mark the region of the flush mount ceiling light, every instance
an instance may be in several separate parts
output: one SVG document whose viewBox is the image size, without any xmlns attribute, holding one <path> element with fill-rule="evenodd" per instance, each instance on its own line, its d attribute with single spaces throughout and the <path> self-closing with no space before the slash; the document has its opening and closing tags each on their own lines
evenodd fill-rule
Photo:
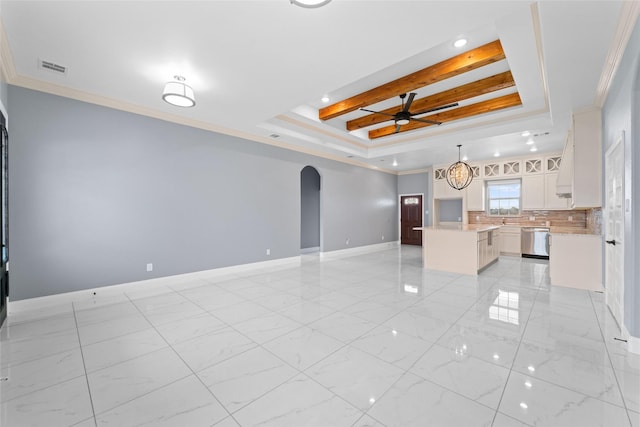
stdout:
<svg viewBox="0 0 640 427">
<path fill-rule="evenodd" d="M 459 160 L 448 168 L 446 172 L 446 179 L 448 184 L 454 189 L 461 190 L 465 188 L 472 182 L 473 176 L 473 172 L 471 167 L 466 163 L 460 160 L 460 151 L 461 145 L 457 145 L 459 152 Z"/>
<path fill-rule="evenodd" d="M 290 3 L 301 7 L 308 8 L 318 8 L 323 6 L 329 3 L 332 0 L 290 0 Z"/>
<path fill-rule="evenodd" d="M 175 81 L 167 82 L 164 89 L 162 97 L 164 101 L 172 105 L 182 107 L 193 107 L 195 104 L 195 98 L 193 89 L 191 87 L 184 83 L 185 79 L 184 77 L 176 75 L 174 77 Z"/>
</svg>

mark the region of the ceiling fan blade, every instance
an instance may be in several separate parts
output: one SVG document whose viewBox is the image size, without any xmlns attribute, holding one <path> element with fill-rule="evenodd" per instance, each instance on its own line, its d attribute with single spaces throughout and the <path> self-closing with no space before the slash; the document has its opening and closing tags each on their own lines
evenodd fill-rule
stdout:
<svg viewBox="0 0 640 427">
<path fill-rule="evenodd" d="M 437 125 L 441 125 L 443 123 L 441 122 L 431 120 L 414 118 L 413 117 L 409 120 L 425 123 Z"/>
<path fill-rule="evenodd" d="M 396 128 L 395 133 L 398 133 L 400 131 L 401 125 L 396 125 Z"/>
<path fill-rule="evenodd" d="M 415 116 L 428 113 L 431 112 L 454 107 L 456 107 L 460 104 L 456 103 L 446 105 L 426 110 L 414 113 L 411 113 L 412 116 Z"/>
<path fill-rule="evenodd" d="M 411 105 L 416 95 L 416 93 L 410 93 L 407 101 L 402 110 L 404 112 L 408 112 Z"/>
<path fill-rule="evenodd" d="M 389 116 L 391 117 L 395 117 L 395 115 L 394 114 L 390 114 L 382 112 L 375 111 L 362 108 L 359 109 L 362 111 L 378 114 Z"/>
</svg>

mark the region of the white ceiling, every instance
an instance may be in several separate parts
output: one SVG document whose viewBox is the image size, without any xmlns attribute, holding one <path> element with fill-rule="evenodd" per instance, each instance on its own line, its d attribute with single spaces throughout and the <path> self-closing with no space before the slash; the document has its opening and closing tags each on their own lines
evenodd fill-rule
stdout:
<svg viewBox="0 0 640 427">
<path fill-rule="evenodd" d="M 496 151 L 507 157 L 529 154 L 522 131 L 548 135 L 533 138 L 539 152 L 561 151 L 570 121 L 570 112 L 593 106 L 600 78 L 617 29 L 622 1 L 467 1 L 335 0 L 321 9 L 305 9 L 290 4 L 288 0 L 168 1 L 0 1 L 0 13 L 13 64 L 7 64 L 10 83 L 31 87 L 269 143 L 280 144 L 344 159 L 350 158 L 382 169 L 408 171 L 457 160 L 456 144 L 461 144 L 470 161 L 491 158 Z M 523 102 L 523 106 L 370 141 L 360 133 L 347 133 L 343 123 L 364 113 L 356 112 L 322 123 L 316 118 L 323 94 L 335 102 L 423 68 L 499 38 L 508 59 L 418 90 L 419 97 L 510 69 Z M 176 74 L 183 75 L 196 92 L 197 107 L 186 109 L 171 106 L 161 101 L 162 86 Z M 65 76 L 38 68 L 38 58 L 69 67 Z M 462 35 L 470 41 L 461 51 L 451 43 Z M 368 106 L 374 110 L 399 104 L 399 99 Z"/>
</svg>

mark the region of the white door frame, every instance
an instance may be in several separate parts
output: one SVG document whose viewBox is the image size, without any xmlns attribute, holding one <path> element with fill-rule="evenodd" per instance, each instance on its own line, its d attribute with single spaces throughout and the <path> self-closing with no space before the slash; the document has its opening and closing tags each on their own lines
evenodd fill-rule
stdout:
<svg viewBox="0 0 640 427">
<path fill-rule="evenodd" d="M 613 293 L 616 290 L 609 286 L 610 281 L 608 275 L 609 271 L 608 267 L 609 261 L 607 256 L 608 252 L 607 243 L 605 243 L 604 254 L 604 263 L 605 301 L 622 331 L 624 331 L 624 287 L 625 283 L 624 278 L 624 242 L 616 247 L 618 254 L 622 259 L 622 277 L 618 278 L 619 288 L 618 290 L 620 303 L 617 309 L 610 304 L 615 297 Z M 605 154 L 605 208 L 603 212 L 605 240 L 614 239 L 616 234 L 607 228 L 609 223 L 607 216 L 608 212 L 608 206 L 607 206 L 610 177 L 609 159 L 613 155 L 615 150 L 619 148 L 619 153 L 622 157 L 622 163 L 624 166 L 624 153 L 625 149 L 624 142 L 624 132 L 621 133 L 607 150 Z M 621 227 L 623 238 L 625 227 L 625 192 L 624 171 L 622 171 L 621 187 L 622 197 Z"/>
</svg>

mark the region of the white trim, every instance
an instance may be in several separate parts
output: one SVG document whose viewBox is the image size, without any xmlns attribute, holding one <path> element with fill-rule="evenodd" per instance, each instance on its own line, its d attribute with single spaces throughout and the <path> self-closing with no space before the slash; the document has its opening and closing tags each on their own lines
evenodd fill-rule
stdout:
<svg viewBox="0 0 640 427">
<path fill-rule="evenodd" d="M 623 323 L 621 330 L 622 338 L 627 340 L 627 351 L 636 354 L 640 354 L 640 338 L 638 337 L 631 336 L 627 329 Z"/>
<path fill-rule="evenodd" d="M 329 260 L 338 259 L 347 256 L 351 256 L 364 254 L 390 249 L 395 248 L 399 246 L 399 241 L 393 241 L 391 242 L 381 243 L 338 250 L 323 252 L 319 253 L 321 260 Z"/>
<path fill-rule="evenodd" d="M 318 246 L 316 247 L 302 248 L 300 249 L 300 253 L 303 254 L 315 253 L 320 251 L 320 247 Z"/>
<path fill-rule="evenodd" d="M 35 310 L 56 305 L 69 304 L 75 301 L 83 301 L 98 293 L 101 298 L 121 295 L 126 292 L 148 290 L 162 286 L 171 281 L 179 280 L 208 279 L 231 275 L 241 276 L 245 274 L 275 267 L 298 266 L 302 263 L 300 256 L 291 257 L 232 266 L 162 277 L 138 281 L 70 292 L 9 302 L 9 311 Z"/>
<path fill-rule="evenodd" d="M 533 23 L 536 45 L 536 49 L 538 58 L 539 70 L 540 76 L 543 84 L 543 88 L 545 103 L 545 110 L 549 112 L 549 94 L 548 81 L 545 72 L 546 69 L 543 50 L 542 33 L 542 26 L 541 22 L 538 2 L 533 2 L 531 5 L 531 11 Z"/>
<path fill-rule="evenodd" d="M 623 57 L 627 45 L 635 26 L 637 20 L 640 15 L 640 2 L 634 1 L 624 1 L 622 5 L 617 28 L 604 64 L 596 92 L 596 96 L 594 102 L 596 106 L 602 108 L 607 98 L 607 95 L 618 67 Z"/>
<path fill-rule="evenodd" d="M 432 167 L 426 167 L 428 168 L 410 170 L 404 171 L 399 171 L 398 170 L 397 175 L 401 176 L 402 175 L 408 175 L 426 173 L 432 173 Z"/>
</svg>

